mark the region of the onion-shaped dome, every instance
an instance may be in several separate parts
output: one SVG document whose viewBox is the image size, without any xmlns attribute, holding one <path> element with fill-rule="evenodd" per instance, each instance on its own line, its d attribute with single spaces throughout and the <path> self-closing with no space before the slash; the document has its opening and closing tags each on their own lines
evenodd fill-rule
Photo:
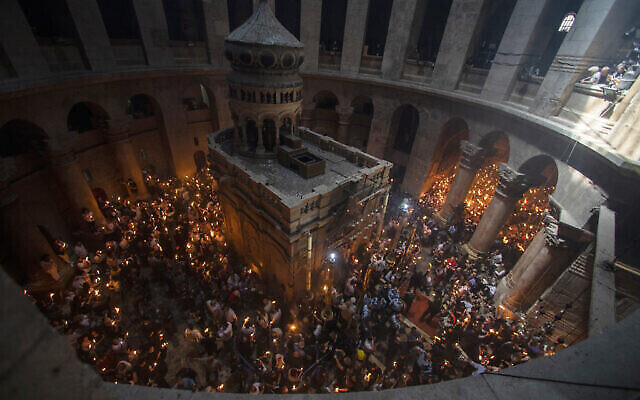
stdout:
<svg viewBox="0 0 640 400">
<path fill-rule="evenodd" d="M 265 0 L 261 0 L 255 13 L 244 23 L 227 36 L 225 40 L 225 56 L 231 63 L 233 69 L 241 71 L 260 70 L 264 72 L 279 73 L 296 72 L 304 59 L 303 44 L 279 22 Z"/>
</svg>

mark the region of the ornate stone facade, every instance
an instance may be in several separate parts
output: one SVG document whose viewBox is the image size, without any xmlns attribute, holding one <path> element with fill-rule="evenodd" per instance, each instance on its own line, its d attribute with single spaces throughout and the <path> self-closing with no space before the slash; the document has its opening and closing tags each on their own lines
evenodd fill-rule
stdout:
<svg viewBox="0 0 640 400">
<path fill-rule="evenodd" d="M 500 163 L 498 167 L 499 176 L 500 176 L 496 190 L 496 194 L 500 195 L 504 197 L 518 198 L 523 195 L 526 191 L 534 185 L 530 177 L 524 174 L 518 172 L 507 164 L 505 163 Z"/>
</svg>

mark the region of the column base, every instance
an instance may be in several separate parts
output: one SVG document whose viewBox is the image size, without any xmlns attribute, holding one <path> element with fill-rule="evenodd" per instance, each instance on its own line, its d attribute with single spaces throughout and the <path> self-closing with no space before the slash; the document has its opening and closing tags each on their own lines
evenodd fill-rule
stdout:
<svg viewBox="0 0 640 400">
<path fill-rule="evenodd" d="M 441 212 L 438 212 L 434 214 L 434 218 L 439 228 L 446 228 L 447 226 L 447 218 L 442 215 Z"/>
<path fill-rule="evenodd" d="M 471 247 L 469 243 L 465 243 L 462 247 L 462 250 L 463 254 L 467 255 L 470 260 L 474 261 L 478 260 L 484 256 L 484 253 L 479 251 L 472 247 Z"/>
</svg>

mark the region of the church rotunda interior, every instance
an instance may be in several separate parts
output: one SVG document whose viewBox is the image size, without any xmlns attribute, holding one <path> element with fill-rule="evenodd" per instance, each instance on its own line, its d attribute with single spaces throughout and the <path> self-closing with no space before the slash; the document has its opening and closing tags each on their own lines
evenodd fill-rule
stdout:
<svg viewBox="0 0 640 400">
<path fill-rule="evenodd" d="M 196 399 L 263 394 L 286 397 L 461 398 L 629 399 L 639 395 L 640 269 L 640 171 L 640 1 L 624 0 L 5 0 L 0 7 L 0 361 L 0 397 L 20 399 Z"/>
</svg>

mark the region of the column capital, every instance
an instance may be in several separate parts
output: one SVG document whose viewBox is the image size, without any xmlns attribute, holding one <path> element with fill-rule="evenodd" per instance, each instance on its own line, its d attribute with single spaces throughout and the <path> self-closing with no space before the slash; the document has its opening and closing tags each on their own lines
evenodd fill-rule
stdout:
<svg viewBox="0 0 640 400">
<path fill-rule="evenodd" d="M 466 140 L 462 140 L 460 144 L 462 154 L 460 162 L 460 166 L 469 169 L 475 170 L 479 168 L 484 160 L 486 152 L 485 149 L 470 142 Z"/>
<path fill-rule="evenodd" d="M 533 184 L 531 179 L 528 175 L 520 173 L 505 163 L 500 163 L 498 168 L 499 178 L 498 184 L 496 189 L 496 193 L 504 197 L 514 198 L 518 198 L 524 194 Z"/>
<path fill-rule="evenodd" d="M 544 225 L 542 229 L 542 233 L 544 234 L 545 244 L 547 247 L 558 248 L 565 248 L 569 246 L 565 239 L 561 238 L 559 232 L 559 224 L 558 220 L 548 213 L 544 217 L 543 221 Z"/>
<path fill-rule="evenodd" d="M 338 115 L 338 123 L 341 124 L 348 125 L 349 123 L 354 110 L 354 107 L 348 106 L 339 106 L 335 108 Z"/>
<path fill-rule="evenodd" d="M 52 136 L 48 143 L 48 149 L 51 156 L 55 158 L 68 153 L 73 153 L 76 140 L 78 135 L 78 131 L 64 131 L 66 132 L 61 132 Z"/>
<path fill-rule="evenodd" d="M 111 142 L 115 142 L 124 140 L 128 139 L 129 134 L 131 130 L 131 125 L 133 121 L 133 118 L 130 114 L 121 116 L 109 119 L 109 127 L 107 130 L 108 140 Z"/>
</svg>

